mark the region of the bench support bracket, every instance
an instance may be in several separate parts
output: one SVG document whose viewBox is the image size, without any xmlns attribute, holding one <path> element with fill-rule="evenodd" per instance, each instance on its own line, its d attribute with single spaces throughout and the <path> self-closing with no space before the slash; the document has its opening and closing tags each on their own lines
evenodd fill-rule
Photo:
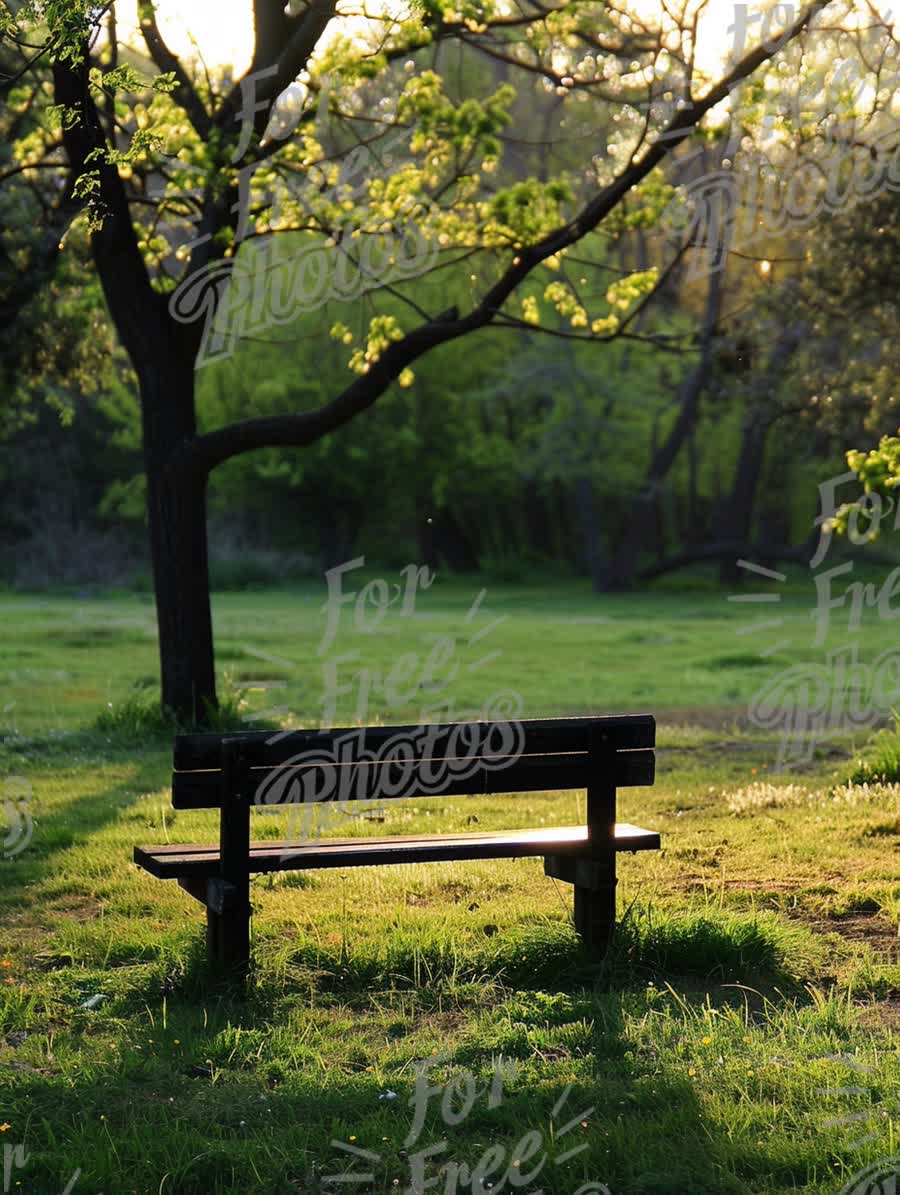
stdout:
<svg viewBox="0 0 900 1195">
<path fill-rule="evenodd" d="M 202 904 L 207 906 L 207 881 L 187 878 L 179 878 L 177 882 L 180 887 L 191 896 Z"/>
</svg>

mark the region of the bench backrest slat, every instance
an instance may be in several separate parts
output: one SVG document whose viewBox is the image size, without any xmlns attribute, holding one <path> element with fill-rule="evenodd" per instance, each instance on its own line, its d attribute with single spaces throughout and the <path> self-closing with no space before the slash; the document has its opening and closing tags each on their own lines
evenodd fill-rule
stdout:
<svg viewBox="0 0 900 1195">
<path fill-rule="evenodd" d="M 172 802 L 175 808 L 216 808 L 222 806 L 222 743 L 240 740 L 242 756 L 249 768 L 249 800 L 258 805 L 294 804 L 310 801 L 352 801 L 571 789 L 588 786 L 590 751 L 599 745 L 614 763 L 612 779 L 617 787 L 651 785 L 654 775 L 655 720 L 650 715 L 625 715 L 613 717 L 549 719 L 501 723 L 451 723 L 413 727 L 382 727 L 292 731 L 281 736 L 266 732 L 181 736 L 176 739 Z"/>
<path fill-rule="evenodd" d="M 458 777 L 446 768 L 437 769 L 434 784 L 419 783 L 415 772 L 391 763 L 250 769 L 250 802 L 261 807 L 298 804 L 307 801 L 340 801 L 381 800 L 431 796 L 474 795 L 587 788 L 590 776 L 590 757 L 585 753 L 522 757 L 504 767 L 499 759 L 489 768 L 477 762 Z M 222 802 L 220 772 L 173 773 L 173 807 L 180 809 L 220 807 Z M 653 785 L 655 756 L 652 750 L 618 752 L 614 757 L 614 781 L 617 788 Z"/>
<path fill-rule="evenodd" d="M 393 739 L 419 737 L 427 730 L 434 747 L 432 757 L 440 758 L 449 744 L 460 739 L 458 727 L 478 727 L 484 743 L 492 726 L 503 726 L 499 719 L 495 722 L 446 723 L 429 726 L 386 726 L 331 729 L 300 729 L 287 732 L 237 732 L 233 735 L 199 734 L 176 736 L 173 765 L 176 771 L 189 771 L 221 768 L 221 746 L 223 737 L 238 737 L 244 746 L 244 755 L 250 767 L 272 766 L 283 763 L 307 750 L 332 750 L 335 742 L 352 734 L 363 735 L 362 743 L 366 750 L 379 752 Z M 649 714 L 522 720 L 511 724 L 521 727 L 524 735 L 522 754 L 587 751 L 592 733 L 608 732 L 613 747 L 618 750 L 654 747 L 655 741 L 655 719 Z"/>
</svg>

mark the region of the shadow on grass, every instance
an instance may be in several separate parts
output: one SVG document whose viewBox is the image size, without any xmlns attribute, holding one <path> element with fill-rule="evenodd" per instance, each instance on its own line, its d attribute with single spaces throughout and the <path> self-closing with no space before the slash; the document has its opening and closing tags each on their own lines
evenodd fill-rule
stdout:
<svg viewBox="0 0 900 1195">
<path fill-rule="evenodd" d="M 366 1007 L 374 991 L 413 992 L 423 1004 L 487 987 L 543 992 L 590 991 L 596 993 L 642 990 L 674 983 L 692 996 L 738 1007 L 759 1008 L 767 999 L 811 1001 L 801 976 L 819 973 L 823 943 L 813 933 L 772 913 L 681 912 L 632 909 L 618 928 L 613 947 L 605 957 L 593 955 L 581 943 L 570 923 L 553 919 L 515 924 L 489 936 L 470 931 L 464 936 L 448 933 L 446 928 L 384 924 L 384 933 L 326 941 L 277 922 L 255 926 L 251 978 L 243 989 L 216 978 L 208 968 L 203 920 L 188 916 L 180 933 L 98 943 L 89 933 L 78 957 L 85 976 L 103 986 L 104 977 L 131 969 L 144 976 L 131 993 L 132 1011 L 168 994 L 204 1007 L 214 1000 L 263 1017 L 292 992 L 309 998 L 337 998 L 351 1007 Z M 67 955 L 61 963 L 75 962 L 75 955 Z M 101 951 L 104 969 L 96 970 Z M 190 912 L 201 910 L 192 901 Z"/>
<path fill-rule="evenodd" d="M 597 1101 L 624 1093 L 623 1079 L 603 1085 L 548 1083 L 539 1091 L 507 1091 L 499 1108 L 489 1110 L 482 1096 L 457 1127 L 441 1122 L 439 1092 L 433 1097 L 421 1132 L 411 1141 L 414 1093 L 403 1088 L 391 1113 L 377 1112 L 379 1091 L 374 1083 L 344 1082 L 327 1089 L 307 1082 L 260 1098 L 250 1082 L 238 1080 L 219 1090 L 197 1080 L 169 1082 L 161 1093 L 136 1074 L 127 1078 L 83 1083 L 75 1090 L 34 1079 L 20 1086 L 13 1115 L 31 1124 L 25 1139 L 28 1157 L 20 1176 L 25 1188 L 55 1195 L 77 1168 L 81 1173 L 78 1187 L 111 1195 L 148 1195 L 162 1190 L 191 1195 L 257 1191 L 272 1195 L 297 1195 L 297 1191 L 334 1192 L 354 1186 L 365 1192 L 409 1191 L 419 1166 L 434 1191 L 479 1191 L 470 1176 L 480 1166 L 499 1185 L 505 1172 L 532 1176 L 549 1195 L 574 1195 L 586 1181 L 607 1184 L 616 1195 L 683 1195 L 697 1190 L 709 1195 L 737 1195 L 746 1190 L 717 1163 L 694 1097 L 686 1083 L 661 1083 L 615 1104 L 615 1115 L 596 1109 Z M 657 1136 L 660 1114 L 681 1135 L 678 1143 Z M 591 1117 L 587 1131 L 578 1120 L 567 1136 L 559 1132 L 569 1119 L 582 1114 Z M 576 1159 L 565 1161 L 566 1151 L 587 1145 Z M 678 1107 L 677 1127 L 665 1110 Z M 634 1166 L 638 1142 L 644 1159 Z M 522 1153 L 528 1166 L 513 1166 Z"/>
<path fill-rule="evenodd" d="M 564 1008 L 539 1009 L 529 1017 L 528 1002 L 513 993 L 514 1011 L 552 1038 L 588 1021 L 590 1064 L 572 1073 L 572 1059 L 535 1058 L 535 1047 L 525 1039 L 502 1050 L 506 1070 L 499 1071 L 489 1043 L 465 1044 L 436 1059 L 421 1078 L 404 1051 L 365 1068 L 344 1062 L 327 1069 L 310 1058 L 304 1066 L 270 1070 L 253 1064 L 264 1059 L 276 1028 L 253 1001 L 243 1006 L 243 1020 L 235 1024 L 235 1006 L 173 1012 L 176 1053 L 134 1050 L 85 1071 L 73 1083 L 63 1073 L 53 1081 L 33 1069 L 19 1074 L 4 1108 L 12 1124 L 28 1126 L 28 1189 L 57 1192 L 74 1169 L 81 1168 L 83 1189 L 108 1195 L 148 1195 L 169 1190 L 180 1195 L 263 1190 L 271 1195 L 323 1194 L 355 1185 L 364 1192 L 421 1192 L 428 1188 L 414 1185 L 418 1167 L 432 1191 L 482 1191 L 474 1176 L 480 1175 L 498 1189 L 523 1186 L 553 1195 L 742 1195 L 772 1188 L 776 1176 L 786 1190 L 804 1189 L 815 1152 L 801 1147 L 786 1155 L 779 1143 L 736 1141 L 726 1125 L 705 1111 L 687 1074 L 660 1067 L 652 1051 L 636 1051 L 624 1035 L 622 994 L 581 993 Z M 754 1176 L 764 1176 L 767 1186 L 753 1186 Z"/>
<path fill-rule="evenodd" d="M 35 795 L 34 801 L 36 814 L 34 835 L 27 848 L 14 858 L 0 862 L 0 873 L 3 877 L 1 901 L 8 906 L 31 904 L 35 898 L 30 888 L 58 872 L 58 856 L 75 846 L 88 843 L 94 835 L 110 826 L 128 808 L 168 782 L 171 766 L 171 743 L 154 750 L 146 745 L 139 752 L 128 746 L 105 743 L 95 732 L 42 740 L 26 740 L 29 754 L 23 762 L 13 761 L 12 765 L 31 782 Z M 49 816 L 41 810 L 41 776 L 59 769 L 63 774 L 74 767 L 83 769 L 94 764 L 99 768 L 133 765 L 128 774 L 105 787 L 58 803 Z"/>
<path fill-rule="evenodd" d="M 249 1071 L 248 1063 L 263 1056 L 272 1026 L 254 1001 L 244 1005 L 242 1023 L 235 1025 L 236 1005 L 215 1005 L 189 1025 L 190 1010 L 174 1012 L 168 1040 L 184 1051 L 137 1051 L 80 1076 L 74 1086 L 63 1077 L 53 1082 L 33 1070 L 19 1075 L 9 1114 L 14 1124 L 30 1124 L 28 1179 L 50 1194 L 78 1167 L 85 1187 L 113 1195 L 168 1190 L 184 1195 L 256 1190 L 269 1192 L 336 1191 L 366 1171 L 372 1179 L 356 1183 L 366 1192 L 408 1189 L 420 1164 L 438 1191 L 477 1190 L 460 1166 L 499 1182 L 505 1171 L 520 1179 L 529 1172 L 546 1192 L 573 1195 L 587 1182 L 605 1183 L 618 1195 L 683 1195 L 687 1191 L 732 1195 L 743 1191 L 687 1079 L 661 1075 L 644 1059 L 636 1059 L 624 1039 L 618 997 L 587 995 L 549 1017 L 551 1035 L 591 1012 L 592 1077 L 575 1079 L 553 1065 L 536 1074 L 528 1045 L 504 1049 L 506 1071 L 499 1071 L 487 1045 L 466 1046 L 435 1060 L 421 1079 L 403 1054 L 366 1073 L 345 1064 L 328 1073 L 310 1061 L 304 1069 Z M 536 1024 L 547 1024 L 546 1010 L 537 1010 Z"/>
<path fill-rule="evenodd" d="M 715 1002 L 737 1009 L 722 1031 L 741 1041 L 740 993 L 715 986 L 730 979 L 762 988 L 790 981 L 787 954 L 793 943 L 775 917 L 748 918 L 708 912 L 684 915 L 632 910 L 608 959 L 591 960 L 568 925 L 550 921 L 515 925 L 480 943 L 427 940 L 402 928 L 369 944 L 329 951 L 303 940 L 284 941 L 274 928 L 256 943 L 258 969 L 244 996 L 217 992 L 208 981 L 201 933 L 179 957 L 162 945 L 155 960 L 117 968 L 72 968 L 55 976 L 63 993 L 74 981 L 106 991 L 99 1013 L 82 1009 L 70 995 L 67 1009 L 46 1009 L 48 1019 L 68 1029 L 54 1048 L 64 1063 L 36 1051 L 14 1070 L 5 1068 L 3 1114 L 12 1127 L 27 1126 L 29 1186 L 52 1195 L 80 1168 L 80 1188 L 110 1195 L 209 1195 L 241 1191 L 325 1195 L 356 1184 L 364 1193 L 410 1191 L 418 1152 L 435 1147 L 425 1172 L 436 1195 L 480 1194 L 477 1165 L 498 1190 L 518 1157 L 518 1180 L 542 1164 L 531 1183 L 506 1183 L 556 1195 L 613 1195 L 734 1195 L 755 1191 L 806 1190 L 822 1161 L 821 1142 L 768 1140 L 729 1121 L 726 1107 L 701 1101 L 679 1041 L 700 1042 Z M 435 1037 L 445 1042 L 417 1097 L 416 1071 Z M 499 1057 L 516 1065 L 490 1100 Z M 440 1038 L 448 1007 L 463 1027 Z M 117 1050 L 100 1048 L 106 1037 L 119 1042 Z"/>
<path fill-rule="evenodd" d="M 521 988 L 563 990 L 586 986 L 598 991 L 637 986 L 672 976 L 693 980 L 695 987 L 748 983 L 771 992 L 794 995 L 806 992 L 797 973 L 814 964 L 822 949 L 813 935 L 771 913 L 738 914 L 721 911 L 677 912 L 633 907 L 619 924 L 613 946 L 605 956 L 594 955 L 584 947 L 570 924 L 551 919 L 516 924 L 488 937 L 469 934 L 464 941 L 444 932 L 391 926 L 382 937 L 355 942 L 350 938 L 330 947 L 303 933 L 286 938 L 270 926 L 256 933 L 255 951 L 260 973 L 280 985 L 296 981 L 348 997 L 370 991 L 374 983 L 411 988 L 493 982 Z M 203 972 L 189 978 L 202 989 Z"/>
</svg>

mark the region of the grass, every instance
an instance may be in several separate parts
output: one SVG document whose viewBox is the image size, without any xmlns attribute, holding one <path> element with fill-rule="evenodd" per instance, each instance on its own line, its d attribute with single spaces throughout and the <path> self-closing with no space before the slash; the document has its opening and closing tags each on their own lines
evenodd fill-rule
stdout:
<svg viewBox="0 0 900 1195">
<path fill-rule="evenodd" d="M 0 1082 L 0 1145 L 27 1149 L 21 1168 L 10 1148 L 11 1190 L 60 1193 L 78 1169 L 74 1191 L 100 1195 L 206 1195 L 242 1191 L 327 1193 L 343 1189 L 326 1176 L 370 1171 L 362 1191 L 389 1192 L 411 1186 L 417 1152 L 447 1142 L 426 1171 L 440 1194 L 477 1190 L 480 1159 L 494 1188 L 569 1194 L 603 1182 L 614 1195 L 834 1194 L 868 1163 L 898 1154 L 897 1105 L 900 1098 L 897 838 L 900 787 L 877 778 L 888 735 L 837 734 L 785 776 L 774 771 L 777 733 L 748 727 L 741 717 L 754 693 L 785 665 L 817 660 L 802 576 L 787 584 L 779 611 L 794 641 L 773 658 L 758 657 L 765 636 L 738 635 L 747 611 L 716 590 L 670 590 L 599 601 L 577 587 L 492 586 L 467 623 L 480 582 L 450 581 L 418 595 L 415 618 L 391 610 L 376 634 L 354 628 L 348 605 L 332 648 L 320 656 L 322 589 L 215 595 L 218 664 L 234 686 L 282 683 L 229 695 L 228 724 L 319 721 L 327 686 L 321 663 L 358 651 L 338 668 L 340 719 L 354 721 L 358 692 L 350 671 L 388 674 L 404 651 L 418 656 L 394 687 L 427 684 L 405 704 L 373 686 L 368 720 L 416 720 L 424 700 L 453 698 L 456 713 L 480 707 L 489 694 L 517 690 L 525 714 L 641 709 L 661 715 L 657 785 L 620 793 L 620 817 L 660 830 L 665 849 L 620 863 L 620 930 L 614 952 L 599 964 L 584 954 L 571 928 L 571 888 L 544 877 L 539 860 L 517 860 L 289 874 L 253 881 L 256 977 L 244 1001 L 206 984 L 201 908 L 174 885 L 153 880 L 130 863 L 134 843 L 211 840 L 214 816 L 170 808 L 170 725 L 156 715 L 151 608 L 137 597 L 2 597 L 7 732 L 0 746 L 0 775 L 25 777 L 33 790 L 34 836 L 26 849 L 0 865 Z M 583 792 L 399 802 L 367 820 L 323 822 L 322 834 L 373 834 L 561 824 L 583 817 Z M 883 650 L 883 629 L 872 620 L 856 636 L 865 659 Z M 280 837 L 287 818 L 257 815 L 254 835 Z M 436 635 L 453 636 L 440 668 L 424 669 Z M 846 783 L 861 757 L 874 769 Z"/>
<path fill-rule="evenodd" d="M 881 729 L 871 738 L 851 772 L 851 778 L 854 783 L 882 782 L 893 782 L 900 781 L 900 722 L 896 718 L 891 725 Z"/>
<path fill-rule="evenodd" d="M 334 701 L 335 714 L 349 721 L 414 721 L 427 705 L 464 712 L 480 709 L 494 693 L 516 692 L 522 697 L 525 716 L 651 708 L 671 722 L 713 720 L 720 726 L 743 716 L 754 696 L 789 666 L 818 665 L 829 650 L 856 642 L 862 660 L 871 663 L 884 647 L 884 625 L 869 608 L 858 632 L 848 635 L 849 608 L 833 610 L 824 643 L 815 644 L 815 591 L 808 572 L 796 570 L 784 584 L 751 577 L 744 594 L 765 593 L 778 601 L 763 607 L 731 601 L 722 590 L 682 589 L 683 582 L 637 594 L 592 597 L 586 583 L 488 586 L 479 578 L 442 578 L 417 592 L 412 612 L 404 616 L 395 588 L 390 590 L 394 603 L 380 623 L 372 603 L 343 604 L 333 641 L 321 652 L 325 638 L 324 585 L 311 582 L 265 593 L 216 593 L 213 602 L 218 674 L 246 692 L 249 711 L 285 706 L 293 721 L 321 720 L 330 687 L 341 690 Z M 8 634 L 0 665 L 8 696 L 0 708 L 0 725 L 24 735 L 88 724 L 100 710 L 154 690 L 159 666 L 151 595 L 106 595 L 85 591 L 76 597 L 0 595 L 0 608 Z M 343 591 L 359 594 L 375 574 L 355 570 L 344 575 Z M 404 653 L 416 657 L 386 693 L 380 686 Z M 443 664 L 426 666 L 440 637 Z M 389 585 L 404 588 L 400 570 L 383 578 Z M 861 727 L 855 741 L 861 747 L 868 732 Z"/>
</svg>

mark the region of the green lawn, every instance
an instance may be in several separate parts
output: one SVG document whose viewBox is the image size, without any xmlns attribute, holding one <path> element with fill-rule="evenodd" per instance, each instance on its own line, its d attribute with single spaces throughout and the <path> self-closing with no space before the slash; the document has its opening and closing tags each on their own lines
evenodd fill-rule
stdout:
<svg viewBox="0 0 900 1195">
<path fill-rule="evenodd" d="M 619 942 L 603 965 L 584 956 L 570 926 L 571 892 L 530 859 L 289 875 L 254 882 L 256 979 L 245 1001 L 206 988 L 201 908 L 175 886 L 153 880 L 130 863 L 134 843 L 208 840 L 216 831 L 211 814 L 173 812 L 169 800 L 170 739 L 118 712 L 152 696 L 157 663 L 151 604 L 140 596 L 1 596 L 4 733 L 0 776 L 23 776 L 33 788 L 34 835 L 27 848 L 0 863 L 0 1124 L 11 1189 L 55 1195 L 81 1170 L 72 1190 L 98 1195 L 345 1191 L 331 1176 L 353 1171 L 364 1193 L 410 1188 L 422 1150 L 446 1144 L 426 1165 L 434 1193 L 516 1189 L 573 1195 L 587 1184 L 620 1195 L 836 1193 L 869 1163 L 899 1154 L 898 961 L 900 786 L 846 784 L 866 732 L 837 734 L 788 774 L 774 772 L 778 733 L 746 726 L 751 698 L 789 664 L 813 664 L 848 639 L 845 611 L 836 610 L 826 647 L 813 644 L 813 585 L 799 572 L 784 586 L 753 579 L 744 591 L 778 594 L 780 603 L 729 603 L 726 592 L 691 582 L 633 596 L 595 599 L 582 584 L 515 586 L 440 577 L 404 618 L 398 602 L 372 634 L 356 630 L 347 604 L 335 639 L 322 654 L 324 588 L 214 596 L 218 666 L 233 685 L 250 687 L 243 716 L 317 725 L 328 702 L 324 665 L 347 690 L 335 699 L 336 721 L 356 721 L 360 670 L 394 676 L 387 694 L 373 683 L 366 720 L 414 721 L 428 708 L 464 717 L 501 693 L 517 693 L 524 715 L 618 711 L 656 712 L 660 722 L 657 785 L 620 793 L 620 817 L 661 831 L 663 851 L 621 861 Z M 583 793 L 394 802 L 381 820 L 353 820 L 348 831 L 364 834 L 563 824 L 583 816 Z M 889 629 L 870 608 L 853 640 L 867 662 L 889 645 Z M 254 835 L 279 837 L 287 819 L 258 815 Z M 417 1066 L 430 1058 L 431 1097 L 415 1099 Z M 778 629 L 739 633 L 762 617 L 783 619 Z M 347 823 L 328 818 L 321 833 L 347 834 Z M 113 715 L 98 730 L 92 723 L 111 702 Z M 516 1068 L 496 1080 L 497 1058 Z"/>
<path fill-rule="evenodd" d="M 409 613 L 402 611 L 404 578 L 397 572 L 348 571 L 342 588 L 351 595 L 379 577 L 391 588 L 392 607 L 380 614 L 371 602 L 345 603 L 329 638 L 324 583 L 265 593 L 218 593 L 213 598 L 218 674 L 246 688 L 250 710 L 286 706 L 293 722 L 321 722 L 328 681 L 341 689 L 333 706 L 336 717 L 354 723 L 356 714 L 397 723 L 451 702 L 456 711 L 472 712 L 497 693 L 511 691 L 521 695 L 525 716 L 649 709 L 670 722 L 729 724 L 746 713 L 751 698 L 788 666 L 821 663 L 828 651 L 856 642 L 861 660 L 870 663 L 890 644 L 890 627 L 867 605 L 858 631 L 849 628 L 850 602 L 831 612 L 824 643 L 816 645 L 816 592 L 808 570 L 795 569 L 785 584 L 753 576 L 734 594 L 697 582 L 671 583 L 652 592 L 597 598 L 582 581 L 537 585 L 500 585 L 476 578 L 439 578 L 428 588 L 418 588 Z M 99 595 L 86 592 L 79 596 L 0 594 L 5 643 L 0 648 L 0 671 L 7 689 L 0 707 L 0 727 L 25 735 L 68 730 L 92 720 L 100 708 L 155 686 L 158 672 L 154 609 L 150 595 Z M 407 676 L 387 694 L 371 683 L 365 702 L 360 671 L 386 676 L 404 653 L 414 657 Z M 833 584 L 837 594 L 853 581 L 881 584 L 887 571 L 858 568 Z M 441 648 L 443 662 L 427 675 L 426 663 L 438 638 L 452 639 L 452 649 Z M 765 603 L 729 600 L 737 596 L 768 598 Z M 261 682 L 278 683 L 278 689 L 254 688 Z M 416 697 L 405 698 L 418 681 Z"/>
</svg>

